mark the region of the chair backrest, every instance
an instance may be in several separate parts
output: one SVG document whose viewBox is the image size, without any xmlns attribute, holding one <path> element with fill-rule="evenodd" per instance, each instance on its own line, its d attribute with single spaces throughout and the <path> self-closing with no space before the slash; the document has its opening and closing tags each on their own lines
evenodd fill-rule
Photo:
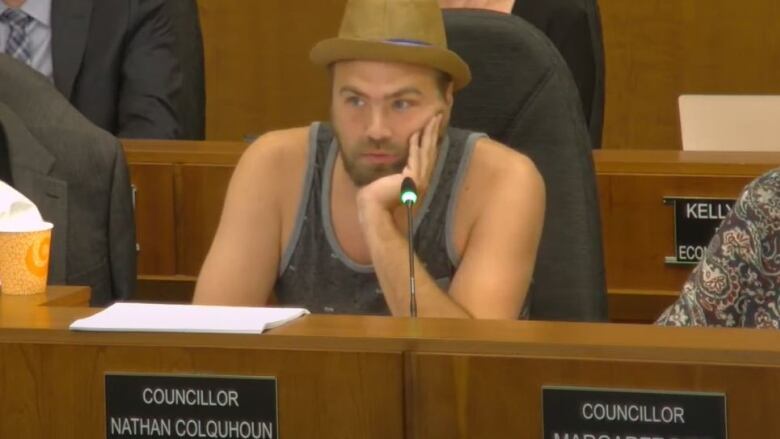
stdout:
<svg viewBox="0 0 780 439">
<path fill-rule="evenodd" d="M 544 32 L 557 48 L 571 70 L 581 98 L 585 116 L 589 129 L 593 148 L 600 148 L 603 128 L 605 81 L 605 68 L 603 40 L 600 13 L 597 0 L 516 0 L 512 13 L 524 19 Z"/>
<path fill-rule="evenodd" d="M 205 83 L 203 41 L 196 0 L 169 0 L 165 3 L 168 8 L 175 39 L 174 52 L 178 56 L 182 73 L 182 89 L 177 98 L 177 102 L 183 139 L 200 140 L 205 138 Z"/>
<path fill-rule="evenodd" d="M 683 95 L 678 99 L 683 149 L 694 151 L 780 151 L 780 95 Z"/>
<path fill-rule="evenodd" d="M 443 11 L 449 47 L 464 58 L 472 68 L 473 82 L 456 96 L 451 125 L 482 132 L 530 156 L 545 179 L 547 200 L 544 228 L 530 293 L 530 318 L 581 321 L 598 321 L 607 319 L 606 300 L 599 208 L 589 135 L 575 85 L 566 64 L 552 44 L 539 30 L 516 16 L 487 11 L 454 9 Z"/>
</svg>

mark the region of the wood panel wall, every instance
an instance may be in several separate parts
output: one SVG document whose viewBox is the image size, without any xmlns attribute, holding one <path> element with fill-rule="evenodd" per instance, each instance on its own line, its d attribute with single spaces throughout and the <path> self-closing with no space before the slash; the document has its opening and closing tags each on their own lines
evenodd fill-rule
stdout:
<svg viewBox="0 0 780 439">
<path fill-rule="evenodd" d="M 780 93 L 780 25 L 780 3 L 775 0 L 685 0 L 669 1 L 647 0 L 600 0 L 606 56 L 606 94 L 604 147 L 635 149 L 680 149 L 677 97 L 684 93 Z M 207 88 L 207 139 L 237 140 L 273 129 L 304 124 L 328 117 L 327 77 L 323 71 L 308 61 L 308 52 L 316 41 L 336 34 L 345 0 L 317 0 L 297 1 L 273 0 L 198 0 L 204 39 Z"/>
<path fill-rule="evenodd" d="M 780 68 L 780 3 L 775 0 L 683 0 L 669 1 L 647 0 L 600 0 L 606 57 L 606 95 L 604 148 L 657 149 L 679 149 L 681 144 L 677 98 L 680 94 L 780 94 L 780 79 L 776 73 Z"/>
<path fill-rule="evenodd" d="M 207 139 L 238 140 L 274 129 L 305 124 L 328 116 L 328 83 L 325 71 L 311 63 L 308 58 L 309 51 L 316 41 L 336 35 L 346 0 L 312 0 L 300 1 L 278 0 L 198 0 L 204 42 L 207 103 Z"/>
</svg>

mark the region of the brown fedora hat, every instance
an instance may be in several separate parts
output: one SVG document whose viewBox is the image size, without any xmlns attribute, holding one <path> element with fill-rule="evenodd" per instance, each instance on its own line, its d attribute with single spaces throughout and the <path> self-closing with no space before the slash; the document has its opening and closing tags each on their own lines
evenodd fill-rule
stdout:
<svg viewBox="0 0 780 439">
<path fill-rule="evenodd" d="M 310 58 L 315 64 L 328 65 L 338 61 L 353 60 L 368 60 L 406 63 L 430 67 L 448 74 L 452 77 L 456 91 L 464 87 L 472 80 L 469 66 L 456 54 L 447 48 L 442 13 L 437 0 L 348 0 L 338 37 L 324 40 L 315 45 L 310 54 Z"/>
</svg>

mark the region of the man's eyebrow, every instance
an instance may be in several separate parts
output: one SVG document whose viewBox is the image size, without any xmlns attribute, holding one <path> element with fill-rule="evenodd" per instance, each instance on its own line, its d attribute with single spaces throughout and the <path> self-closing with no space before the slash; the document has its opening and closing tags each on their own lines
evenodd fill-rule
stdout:
<svg viewBox="0 0 780 439">
<path fill-rule="evenodd" d="M 408 94 L 415 94 L 421 97 L 423 93 L 418 89 L 415 87 L 409 86 L 411 87 L 406 87 L 386 96 L 386 98 L 395 98 Z"/>
<path fill-rule="evenodd" d="M 364 93 L 357 89 L 351 86 L 342 86 L 339 91 L 339 94 L 350 93 L 365 97 L 365 93 Z"/>
<path fill-rule="evenodd" d="M 417 88 L 412 86 L 408 86 L 389 94 L 385 96 L 385 99 L 391 99 L 400 97 L 408 94 L 412 94 L 420 96 L 424 94 Z M 339 90 L 339 94 L 342 95 L 346 93 L 351 93 L 363 97 L 368 96 L 363 92 L 354 87 L 346 85 L 347 86 L 342 86 Z"/>
</svg>

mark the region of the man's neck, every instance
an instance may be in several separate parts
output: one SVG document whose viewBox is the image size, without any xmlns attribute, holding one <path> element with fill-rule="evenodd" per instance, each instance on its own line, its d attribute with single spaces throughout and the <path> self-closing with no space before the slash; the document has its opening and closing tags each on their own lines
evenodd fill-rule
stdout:
<svg viewBox="0 0 780 439">
<path fill-rule="evenodd" d="M 343 162 L 341 152 L 339 151 L 336 159 L 333 165 L 334 167 L 331 172 L 331 181 L 330 183 L 335 193 L 339 194 L 346 200 L 354 200 L 356 195 L 360 188 L 352 181 L 347 172 Z"/>
<path fill-rule="evenodd" d="M 13 8 L 16 9 L 21 8 L 21 6 L 27 1 L 25 0 L 2 0 L 9 8 Z"/>
</svg>

